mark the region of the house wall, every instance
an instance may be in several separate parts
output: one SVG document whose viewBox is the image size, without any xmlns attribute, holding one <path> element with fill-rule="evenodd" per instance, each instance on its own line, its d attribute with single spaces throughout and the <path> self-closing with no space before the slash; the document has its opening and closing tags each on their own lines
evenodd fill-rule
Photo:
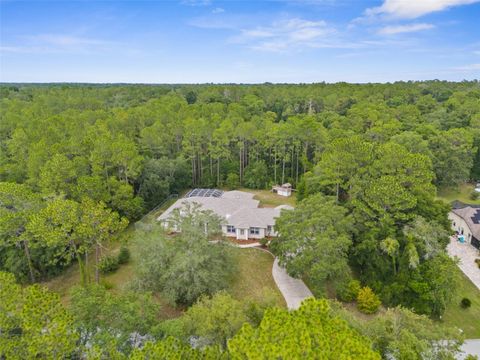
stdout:
<svg viewBox="0 0 480 360">
<path fill-rule="evenodd" d="M 254 234 L 248 234 L 248 238 L 253 239 L 263 239 L 265 236 L 265 230 L 267 229 L 261 228 L 259 229 L 259 233 L 258 235 Z M 249 228 L 248 231 L 249 233 Z"/>
<path fill-rule="evenodd" d="M 452 212 L 450 212 L 448 216 L 452 224 L 452 229 L 457 232 L 461 234 L 463 229 L 463 235 L 465 236 L 465 240 L 467 243 L 471 243 L 471 238 L 472 240 L 473 235 L 467 223 L 461 217 L 456 214 Z"/>
<path fill-rule="evenodd" d="M 289 189 L 280 189 L 277 191 L 278 195 L 284 196 L 286 197 L 291 196 L 291 190 Z"/>
</svg>

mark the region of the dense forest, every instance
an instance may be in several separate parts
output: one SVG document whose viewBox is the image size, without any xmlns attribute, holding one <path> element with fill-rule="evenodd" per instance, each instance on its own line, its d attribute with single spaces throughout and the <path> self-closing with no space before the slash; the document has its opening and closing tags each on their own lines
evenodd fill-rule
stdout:
<svg viewBox="0 0 480 360">
<path fill-rule="evenodd" d="M 447 217 L 450 206 L 436 198 L 437 190 L 480 180 L 480 85 L 478 81 L 458 83 L 433 81 L 359 85 L 346 83 L 299 85 L 277 84 L 247 85 L 52 85 L 6 84 L 0 86 L 0 270 L 14 274 L 0 273 L 12 294 L 28 305 L 33 292 L 48 302 L 57 301 L 33 285 L 21 290 L 16 283 L 34 283 L 58 275 L 74 262 L 80 264 L 83 285 L 93 282 L 86 268 L 92 260 L 98 265 L 100 248 L 169 196 L 191 187 L 268 189 L 274 184 L 290 182 L 296 190 L 297 208 L 280 216 L 277 226 L 280 236 L 269 246 L 291 275 L 305 279 L 318 295 L 332 287 L 341 300 L 347 299 L 352 286 L 357 282 L 374 292 L 385 306 L 402 306 L 435 319 L 441 317 L 456 291 L 452 268 L 456 266 L 445 251 L 451 229 Z M 134 359 L 174 351 L 198 358 L 248 358 L 242 345 L 256 343 L 258 347 L 249 349 L 249 355 L 266 351 L 265 333 L 297 316 L 306 324 L 309 311 L 333 323 L 321 331 L 338 332 L 352 340 L 350 353 L 367 358 L 378 358 L 353 328 L 339 322 L 323 300 L 314 300 L 292 315 L 282 310 L 267 310 L 260 321 L 244 316 L 250 327 L 243 327 L 228 344 L 229 355 L 222 352 L 233 335 L 208 343 L 220 346 L 199 352 L 171 338 L 164 343 L 153 343 L 129 353 Z M 173 302 L 191 306 L 204 295 L 221 294 L 221 283 L 213 290 L 201 287 L 193 294 L 184 294 L 181 289 L 171 289 Z M 208 249 L 191 241 L 186 230 L 178 241 L 207 256 L 224 259 L 224 264 L 216 263 L 219 272 L 228 267 L 228 252 L 208 253 Z M 166 237 L 160 250 L 146 240 L 145 260 L 152 254 L 179 253 Z M 390 320 L 401 316 L 409 324 L 431 321 L 397 307 Z M 83 292 L 78 289 L 77 313 L 85 310 L 86 297 L 108 296 Z M 155 292 L 156 279 L 145 279 L 136 289 Z M 65 336 L 65 352 L 73 352 L 78 337 Z M 133 299 L 141 314 L 151 300 Z M 144 274 L 167 273 L 146 263 Z M 379 339 L 375 349 L 385 356 L 388 352 Z M 69 314 L 58 314 L 72 327 Z M 372 332 L 387 324 L 380 321 Z M 442 339 L 444 332 L 428 341 Z M 134 327 L 124 331 L 128 334 L 138 330 Z M 270 350 L 279 355 L 284 349 Z"/>
</svg>

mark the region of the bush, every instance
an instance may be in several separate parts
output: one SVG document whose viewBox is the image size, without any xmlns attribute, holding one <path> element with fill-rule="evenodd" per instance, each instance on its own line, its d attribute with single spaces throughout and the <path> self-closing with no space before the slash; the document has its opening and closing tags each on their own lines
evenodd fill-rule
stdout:
<svg viewBox="0 0 480 360">
<path fill-rule="evenodd" d="M 471 300 L 468 298 L 462 298 L 462 299 L 460 304 L 462 308 L 466 309 L 470 307 L 471 305 Z"/>
<path fill-rule="evenodd" d="M 239 187 L 240 186 L 240 182 L 239 177 L 236 173 L 229 173 L 227 176 L 226 182 L 226 186 L 231 189 L 235 189 Z"/>
<path fill-rule="evenodd" d="M 475 262 L 480 269 L 480 259 L 476 258 L 478 259 L 475 259 Z"/>
<path fill-rule="evenodd" d="M 245 168 L 244 179 L 244 185 L 249 188 L 258 189 L 264 189 L 268 182 L 268 175 L 267 166 L 264 161 L 257 161 L 250 164 Z"/>
<path fill-rule="evenodd" d="M 356 299 L 361 288 L 361 283 L 357 280 L 352 280 L 347 283 L 345 282 L 341 284 L 337 290 L 337 296 L 341 301 L 346 302 L 351 302 L 355 300 Z"/>
<path fill-rule="evenodd" d="M 128 248 L 124 246 L 122 246 L 118 255 L 118 263 L 121 264 L 125 264 L 129 262 L 130 258 L 130 252 Z"/>
<path fill-rule="evenodd" d="M 470 194 L 470 198 L 471 200 L 475 200 L 479 199 L 480 195 L 480 193 L 475 190 L 473 190 Z"/>
<path fill-rule="evenodd" d="M 101 259 L 98 265 L 99 271 L 104 274 L 115 272 L 119 267 L 118 257 L 110 256 L 107 255 Z"/>
<path fill-rule="evenodd" d="M 357 307 L 360 312 L 367 314 L 372 314 L 376 312 L 381 304 L 381 302 L 376 294 L 372 290 L 372 289 L 368 287 L 364 287 L 359 290 L 357 297 Z"/>
</svg>

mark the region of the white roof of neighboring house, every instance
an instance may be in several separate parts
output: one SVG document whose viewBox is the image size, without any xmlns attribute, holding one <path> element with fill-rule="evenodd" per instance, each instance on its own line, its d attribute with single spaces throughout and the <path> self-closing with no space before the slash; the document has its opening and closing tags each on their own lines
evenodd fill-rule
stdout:
<svg viewBox="0 0 480 360">
<path fill-rule="evenodd" d="M 230 191 L 225 193 L 220 197 L 192 197 L 179 199 L 162 214 L 158 218 L 158 220 L 164 220 L 168 219 L 173 210 L 182 207 L 185 202 L 190 203 L 197 203 L 204 209 L 210 210 L 225 219 L 227 224 L 240 228 L 259 227 L 264 228 L 275 225 L 275 220 L 280 214 L 282 209 L 294 209 L 290 206 L 286 205 L 281 205 L 275 208 L 259 208 L 259 201 L 253 199 L 254 194 L 240 191 Z"/>
<path fill-rule="evenodd" d="M 468 206 L 461 208 L 453 209 L 452 212 L 464 219 L 471 231 L 474 237 L 480 240 L 480 208 L 470 207 L 472 206 Z"/>
</svg>

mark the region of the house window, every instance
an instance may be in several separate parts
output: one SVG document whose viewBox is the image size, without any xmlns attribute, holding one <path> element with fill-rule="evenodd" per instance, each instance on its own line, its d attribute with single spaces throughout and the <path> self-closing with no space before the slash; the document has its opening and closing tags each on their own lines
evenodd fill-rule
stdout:
<svg viewBox="0 0 480 360">
<path fill-rule="evenodd" d="M 250 230 L 250 234 L 253 235 L 259 235 L 260 233 L 260 228 L 256 227 L 251 227 Z"/>
<path fill-rule="evenodd" d="M 273 227 L 270 225 L 268 225 L 267 228 L 267 230 L 269 233 L 273 231 Z"/>
<path fill-rule="evenodd" d="M 231 225 L 227 225 L 227 233 L 235 233 L 236 231 L 235 227 Z"/>
</svg>

